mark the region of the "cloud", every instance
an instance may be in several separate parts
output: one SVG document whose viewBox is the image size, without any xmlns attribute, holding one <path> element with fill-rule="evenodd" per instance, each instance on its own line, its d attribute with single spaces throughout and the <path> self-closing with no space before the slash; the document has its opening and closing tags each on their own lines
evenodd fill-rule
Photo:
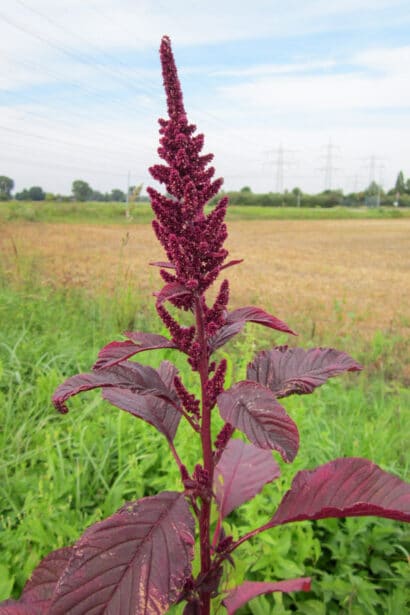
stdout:
<svg viewBox="0 0 410 615">
<path fill-rule="evenodd" d="M 410 156 L 409 85 L 410 47 L 386 41 L 384 46 L 370 47 L 375 28 L 405 28 L 409 15 L 404 2 L 397 0 L 346 0 L 342 2 L 288 0 L 286 7 L 277 0 L 259 0 L 255 3 L 238 5 L 237 0 L 217 1 L 153 0 L 71 0 L 57 5 L 54 0 L 5 0 L 0 7 L 0 102 L 1 108 L 0 133 L 5 144 L 0 156 L 2 174 L 6 166 L 21 184 L 42 183 L 48 189 L 68 192 L 74 175 L 82 176 L 94 186 L 106 191 L 130 169 L 143 181 L 147 181 L 146 167 L 156 158 L 157 134 L 156 118 L 165 111 L 157 49 L 162 33 L 172 35 L 189 114 L 207 136 L 207 151 L 215 150 L 217 173 L 226 175 L 228 188 L 250 184 L 254 189 L 275 190 L 275 158 L 278 145 L 297 150 L 285 171 L 286 182 L 312 191 L 322 188 L 324 146 L 330 136 L 341 149 L 339 181 L 363 164 L 357 160 L 380 150 L 389 156 L 384 177 L 392 176 Z"/>
<path fill-rule="evenodd" d="M 410 109 L 410 46 L 401 48 L 368 50 L 351 58 L 346 58 L 340 69 L 335 63 L 331 65 L 339 71 L 305 75 L 289 76 L 292 71 L 292 64 L 288 67 L 278 66 L 277 71 L 271 70 L 272 77 L 268 78 L 263 67 L 253 67 L 252 71 L 242 71 L 242 81 L 220 87 L 220 91 L 227 104 L 241 105 L 244 109 L 263 110 L 270 109 L 272 113 L 293 111 L 317 113 L 372 109 Z M 343 64 L 350 64 L 350 70 L 345 68 Z M 299 71 L 299 65 L 295 64 L 295 72 Z M 244 79 L 248 76 L 253 78 Z"/>
<path fill-rule="evenodd" d="M 299 63 L 298 62 L 285 64 L 266 64 L 254 66 L 228 69 L 215 70 L 211 72 L 211 76 L 222 77 L 253 77 L 271 75 L 276 75 L 296 73 L 304 73 L 333 68 L 336 64 L 335 60 L 317 60 L 315 61 Z"/>
</svg>

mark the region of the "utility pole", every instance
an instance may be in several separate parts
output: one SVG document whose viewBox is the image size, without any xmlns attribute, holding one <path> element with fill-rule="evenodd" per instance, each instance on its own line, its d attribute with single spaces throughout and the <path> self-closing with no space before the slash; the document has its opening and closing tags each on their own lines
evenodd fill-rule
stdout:
<svg viewBox="0 0 410 615">
<path fill-rule="evenodd" d="M 128 220 L 130 217 L 129 203 L 130 181 L 130 171 L 128 171 L 127 176 L 127 181 L 126 200 L 126 206 L 125 215 Z"/>
<path fill-rule="evenodd" d="M 380 207 L 381 198 L 381 194 L 383 179 L 383 169 L 385 168 L 385 164 L 379 163 L 378 168 L 378 177 L 379 181 L 378 181 L 377 202 L 377 207 Z"/>
<path fill-rule="evenodd" d="M 284 185 L 284 152 L 282 144 L 280 144 L 277 151 L 276 166 L 276 191 L 279 193 L 283 193 Z"/>
<path fill-rule="evenodd" d="M 277 154 L 273 162 L 274 167 L 276 167 L 276 192 L 281 195 L 284 191 L 284 184 L 285 168 L 292 164 L 289 160 L 286 159 L 286 155 L 294 152 L 296 150 L 290 150 L 283 147 L 281 142 L 276 150 L 271 150 L 267 152 L 268 155 L 273 154 Z"/>
<path fill-rule="evenodd" d="M 380 172 L 381 167 L 384 168 L 383 162 L 385 161 L 385 158 L 380 157 L 373 154 L 363 159 L 365 163 L 368 168 L 369 185 L 376 181 L 376 167 L 378 167 L 379 175 L 381 171 Z"/>
<path fill-rule="evenodd" d="M 340 169 L 334 166 L 334 151 L 339 149 L 336 145 L 332 144 L 331 138 L 328 143 L 325 147 L 326 147 L 326 152 L 324 156 L 325 160 L 325 166 L 319 169 L 324 172 L 324 190 L 331 190 L 332 188 L 334 172 Z"/>
<path fill-rule="evenodd" d="M 366 191 L 367 197 L 366 195 L 365 204 L 371 207 L 379 207 L 381 202 L 382 182 L 383 182 L 382 173 L 385 166 L 383 163 L 384 158 L 374 155 L 373 154 L 363 159 L 365 162 L 363 166 L 366 166 L 368 170 L 368 187 Z"/>
<path fill-rule="evenodd" d="M 375 181 L 375 173 L 376 161 L 376 157 L 375 155 L 371 155 L 369 159 L 369 185 L 373 182 Z"/>
</svg>

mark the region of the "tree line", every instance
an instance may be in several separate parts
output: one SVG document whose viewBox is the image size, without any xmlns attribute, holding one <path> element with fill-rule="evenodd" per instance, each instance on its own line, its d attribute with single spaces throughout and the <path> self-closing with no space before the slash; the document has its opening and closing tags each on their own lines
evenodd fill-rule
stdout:
<svg viewBox="0 0 410 615">
<path fill-rule="evenodd" d="M 84 202 L 88 201 L 117 202 L 134 201 L 139 198 L 142 188 L 142 184 L 135 186 L 130 186 L 127 200 L 127 193 L 120 189 L 114 188 L 109 192 L 103 193 L 94 189 L 85 180 L 75 180 L 73 181 L 70 195 L 63 195 L 46 192 L 39 186 L 33 186 L 22 190 L 13 194 L 15 184 L 12 178 L 5 176 L 0 176 L 0 201 L 12 200 L 13 199 L 20 201 L 42 201 L 46 200 L 51 201 L 77 201 Z"/>
<path fill-rule="evenodd" d="M 410 206 L 410 178 L 406 179 L 401 170 L 398 175 L 394 186 L 388 191 L 383 190 L 381 185 L 373 181 L 364 189 L 346 194 L 341 190 L 325 190 L 316 194 L 305 193 L 298 187 L 280 193 L 270 192 L 261 194 L 253 192 L 249 186 L 244 186 L 240 191 L 230 191 L 219 194 L 212 200 L 215 202 L 224 194 L 228 195 L 230 203 L 234 205 L 253 206 L 294 207 L 332 207 L 340 205 L 353 207 L 358 206 Z"/>
<path fill-rule="evenodd" d="M 228 195 L 232 204 L 237 205 L 281 206 L 322 207 L 331 207 L 339 205 L 354 206 L 377 206 L 381 205 L 410 206 L 410 178 L 405 178 L 403 171 L 399 171 L 394 187 L 385 192 L 380 185 L 373 181 L 368 187 L 360 191 L 344 194 L 342 190 L 326 190 L 317 194 L 306 194 L 297 186 L 290 191 L 286 190 L 282 193 L 254 193 L 248 185 L 237 191 L 230 191 L 223 193 Z M 128 196 L 122 189 L 114 188 L 109 192 L 103 193 L 92 188 L 86 181 L 79 179 L 73 181 L 70 195 L 62 195 L 45 192 L 41 186 L 33 186 L 13 194 L 14 182 L 12 178 L 5 176 L 0 176 L 0 201 L 13 199 L 23 201 L 68 201 L 133 202 L 140 200 L 148 200 L 147 196 L 141 196 L 142 184 L 129 187 Z M 221 197 L 220 193 L 214 200 Z"/>
</svg>

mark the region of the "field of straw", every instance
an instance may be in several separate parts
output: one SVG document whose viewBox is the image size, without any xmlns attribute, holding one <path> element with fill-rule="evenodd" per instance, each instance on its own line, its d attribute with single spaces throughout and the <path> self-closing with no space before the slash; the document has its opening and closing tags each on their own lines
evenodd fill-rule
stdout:
<svg viewBox="0 0 410 615">
<path fill-rule="evenodd" d="M 350 220 L 238 221 L 230 222 L 228 246 L 231 258 L 244 258 L 243 263 L 225 271 L 231 282 L 231 301 L 234 306 L 254 304 L 264 307 L 293 326 L 302 323 L 309 328 L 309 335 L 337 326 L 341 333 L 371 336 L 377 330 L 409 337 L 410 328 L 410 219 L 395 220 Z M 91 293 L 113 293 L 121 288 L 136 289 L 148 298 L 160 285 L 158 271 L 147 264 L 151 261 L 165 258 L 150 225 L 100 226 L 84 224 L 10 223 L 0 229 L 2 267 L 11 278 L 28 275 L 44 284 L 88 288 Z"/>
</svg>

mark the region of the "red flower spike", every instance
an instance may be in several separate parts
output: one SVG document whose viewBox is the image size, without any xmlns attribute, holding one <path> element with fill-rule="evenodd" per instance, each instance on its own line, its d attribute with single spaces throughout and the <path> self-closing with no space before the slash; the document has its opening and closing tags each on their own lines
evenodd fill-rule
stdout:
<svg viewBox="0 0 410 615">
<path fill-rule="evenodd" d="M 151 198 L 152 207 L 157 219 L 154 223 L 154 230 L 165 250 L 171 265 L 175 267 L 175 281 L 183 285 L 189 280 L 199 295 L 203 293 L 216 279 L 227 255 L 227 251 L 222 249 L 227 233 L 223 222 L 226 211 L 227 198 L 223 198 L 210 215 L 205 216 L 203 209 L 205 204 L 219 191 L 223 181 L 219 179 L 212 180 L 215 172 L 214 167 L 207 167 L 213 158 L 212 154 L 200 155 L 204 141 L 203 134 L 193 135 L 196 127 L 188 123 L 183 103 L 182 93 L 172 52 L 169 37 L 163 37 L 160 52 L 169 119 L 160 121 L 161 145 L 158 152 L 166 164 L 157 164 L 150 168 L 151 175 L 163 184 L 174 200 L 164 197 L 151 188 L 148 192 Z M 182 298 L 172 302 L 178 307 L 192 310 L 192 303 Z M 164 279 L 171 281 L 170 277 L 163 274 Z"/>
</svg>

